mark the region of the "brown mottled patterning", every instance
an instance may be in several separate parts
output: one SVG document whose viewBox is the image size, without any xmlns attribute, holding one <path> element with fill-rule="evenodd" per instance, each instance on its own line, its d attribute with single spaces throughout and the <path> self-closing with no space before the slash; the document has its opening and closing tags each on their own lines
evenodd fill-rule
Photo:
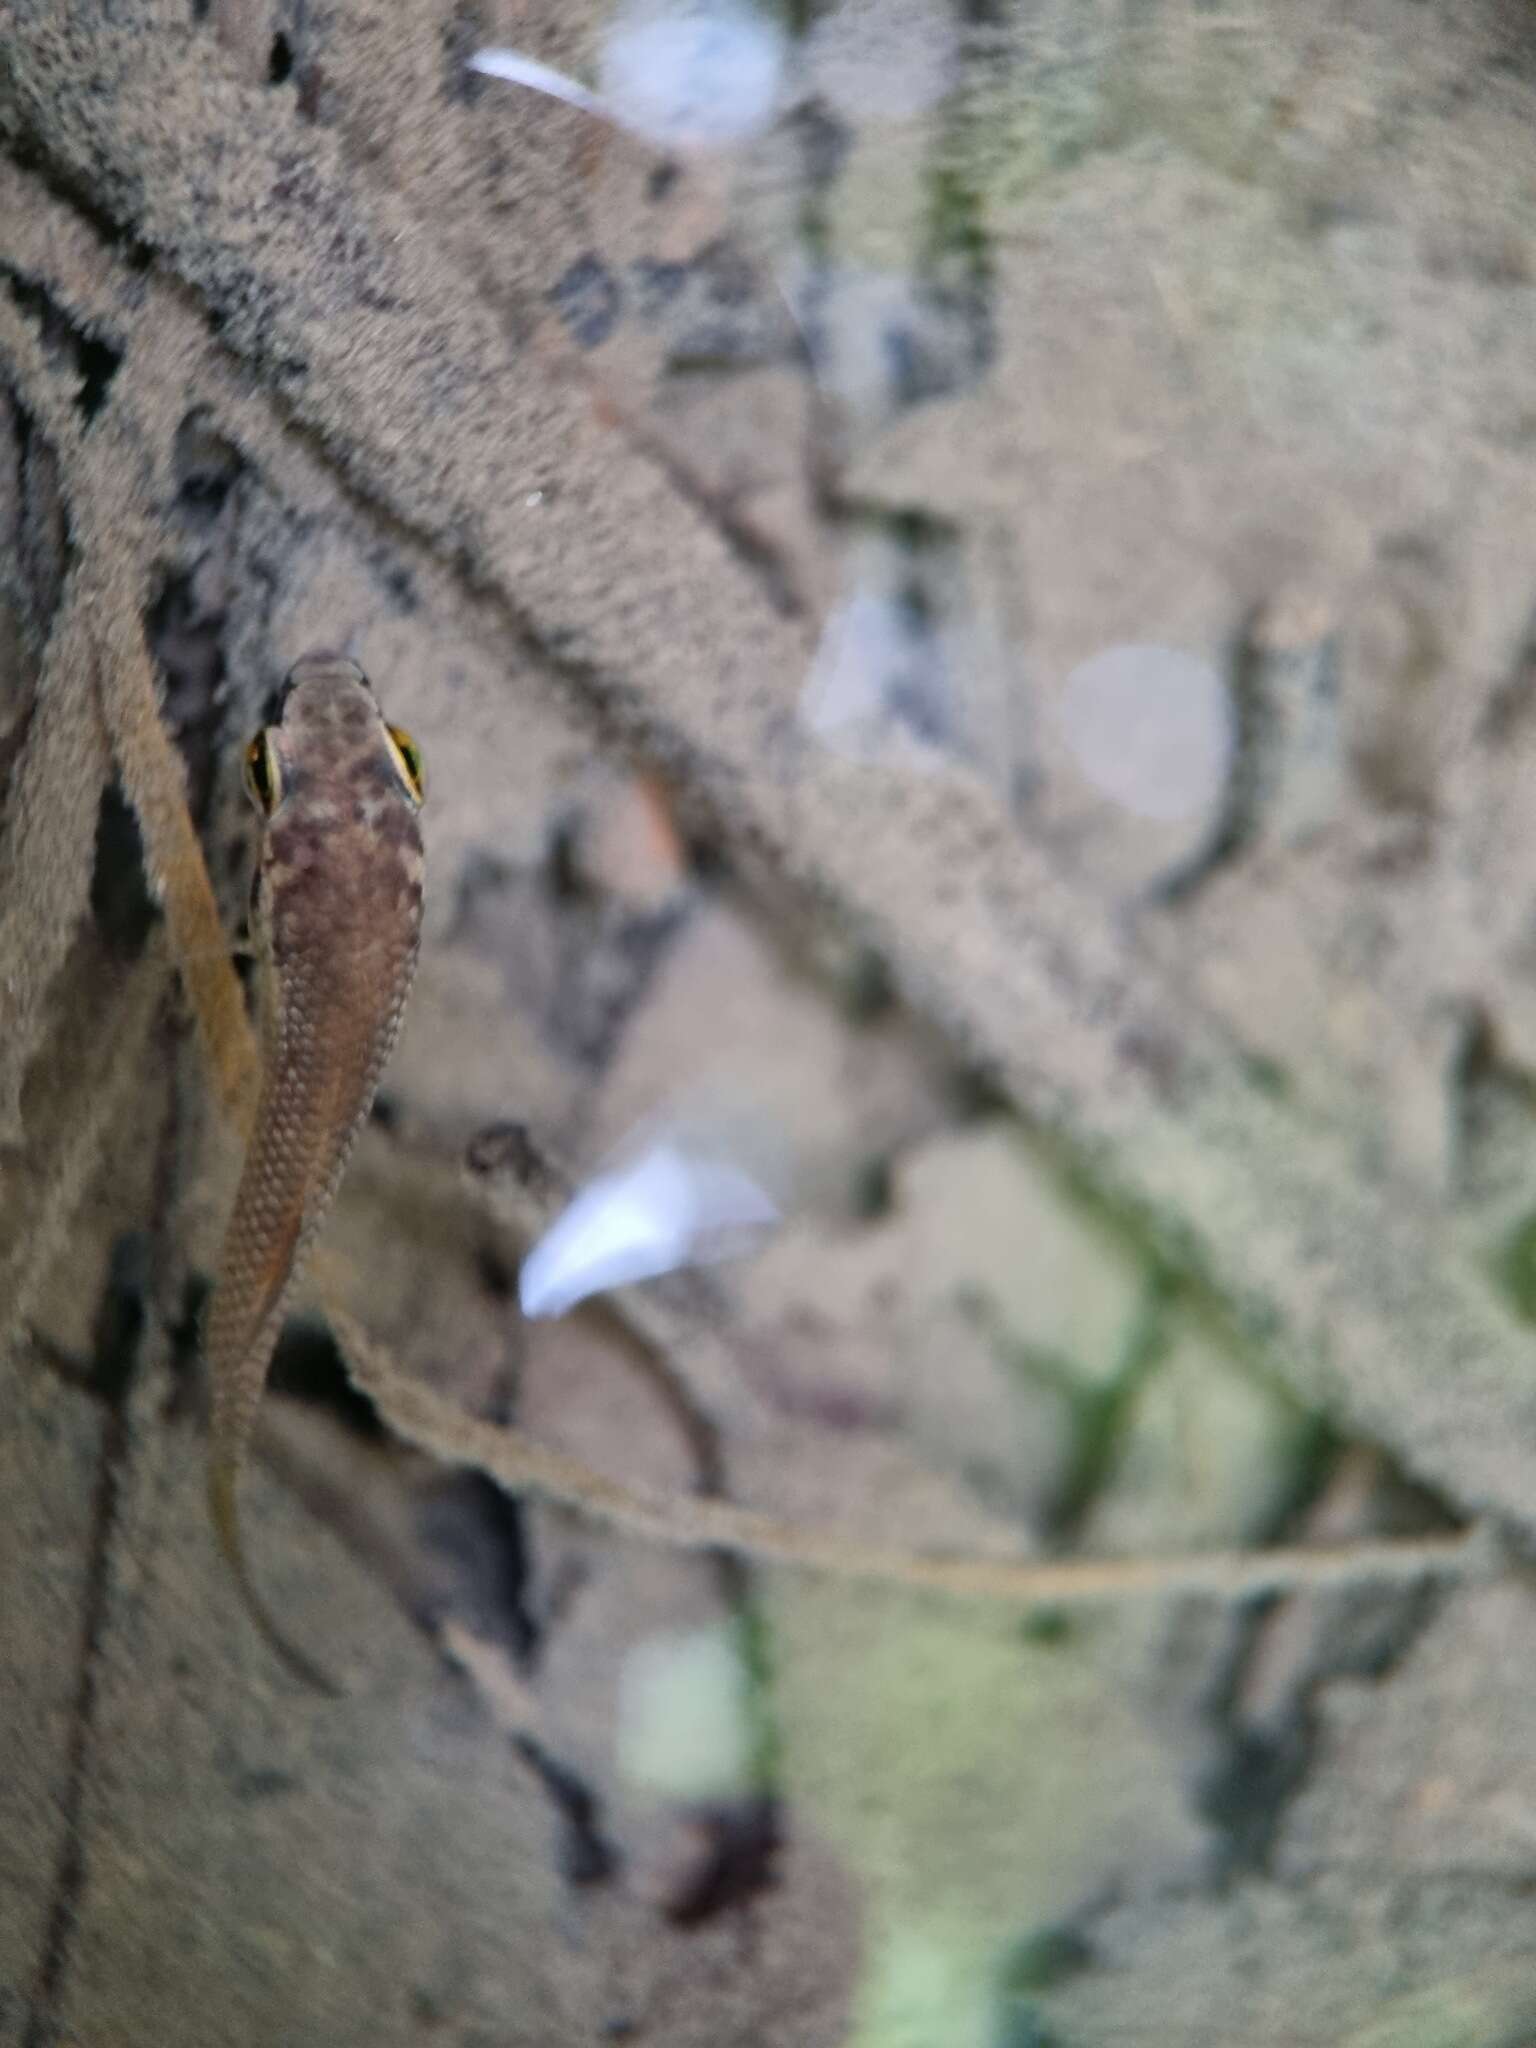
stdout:
<svg viewBox="0 0 1536 2048">
<path fill-rule="evenodd" d="M 366 1117 L 399 1026 L 415 966 L 423 900 L 423 853 L 418 816 L 422 795 L 420 760 L 409 736 L 385 723 L 362 670 L 346 658 L 314 653 L 296 663 L 284 687 L 279 718 L 249 743 L 245 763 L 247 788 L 265 820 L 252 899 L 262 1050 L 261 1083 L 254 1123 L 204 1329 L 204 1347 L 213 1382 L 210 1502 L 216 1532 L 255 1620 L 291 1670 L 327 1690 L 327 1681 L 286 1642 L 254 1590 L 243 1557 L 237 1522 L 236 1487 L 272 1355 L 298 1270 L 330 1208 L 355 1135 Z"/>
</svg>

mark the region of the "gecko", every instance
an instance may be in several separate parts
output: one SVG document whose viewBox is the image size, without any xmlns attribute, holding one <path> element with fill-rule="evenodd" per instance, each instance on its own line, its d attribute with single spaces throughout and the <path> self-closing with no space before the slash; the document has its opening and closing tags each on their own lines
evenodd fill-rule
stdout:
<svg viewBox="0 0 1536 2048">
<path fill-rule="evenodd" d="M 1022 1604 L 1178 1595 L 1197 1590 L 1231 1600 L 1308 1586 L 1491 1576 L 1501 1568 L 1498 1542 L 1485 1524 L 1464 1536 L 1214 1555 L 1075 1559 L 943 1556 L 870 1550 L 831 1530 L 791 1525 L 724 1501 L 638 1490 L 558 1453 L 510 1425 L 480 1421 L 410 1374 L 352 1318 L 331 1277 L 317 1291 L 352 1378 L 394 1434 L 450 1465 L 479 1470 L 511 1493 L 575 1506 L 604 1524 L 677 1548 L 730 1550 L 742 1557 Z M 117 411 L 124 378 L 85 439 L 75 405 L 29 383 L 26 396 L 60 454 L 86 588 L 80 593 L 85 642 L 67 639 L 58 660 L 83 664 L 89 689 L 65 691 L 82 713 L 102 717 L 119 777 L 140 824 L 148 869 L 164 906 L 172 949 L 220 1104 L 250 1143 L 259 1117 L 263 1060 L 271 1089 L 274 1059 L 256 1044 L 186 795 L 184 766 L 166 726 L 143 628 L 157 531 L 136 498 L 138 427 Z M 333 841 L 349 867 L 372 873 L 393 912 L 382 878 L 407 862 L 420 882 L 420 852 L 409 827 L 421 794 L 419 755 L 405 734 L 386 728 L 364 685 L 365 731 L 401 780 L 408 810 L 378 841 L 346 807 Z M 275 1321 L 259 1352 L 255 1343 L 228 1368 L 251 1393 L 221 1431 L 228 1479 L 213 1482 L 214 1512 L 250 1606 L 258 1607 L 240 1563 L 235 1485 L 276 1330 Z M 295 702 L 291 737 L 279 732 L 246 756 L 247 784 L 263 818 L 279 809 L 285 774 L 289 796 L 301 795 L 303 759 L 284 767 L 283 749 L 302 736 Z M 10 1311 L 57 1247 L 65 1221 L 30 1232 L 31 1268 L 0 1309 Z M 41 816 L 70 816 L 30 754 L 18 761 L 12 792 L 31 780 Z M 17 315 L 0 293 L 0 353 L 17 359 Z M 664 1358 L 689 1333 L 647 1321 L 639 1327 Z M 351 663 L 311 658 L 299 671 L 341 671 L 337 683 L 363 684 Z M 73 1149 L 76 1194 L 96 1151 L 89 1137 Z M 56 1219 L 68 1219 L 74 1198 L 56 1190 L 50 1198 Z M 289 1663 L 314 1681 L 312 1666 L 283 1647 Z M 400 975 L 402 1004 L 414 949 L 408 945 Z M 470 1162 L 477 1179 L 495 1163 Z M 89 762 L 76 762 L 68 773 L 92 773 Z M 341 979 L 343 996 L 363 970 Z M 327 949 L 341 931 L 333 918 Z M 265 981 L 280 988 L 276 966 Z"/>
<path fill-rule="evenodd" d="M 299 659 L 283 684 L 275 720 L 257 733 L 244 752 L 244 781 L 262 824 L 250 904 L 261 1057 L 254 1118 L 203 1329 L 203 1349 L 213 1388 L 208 1485 L 213 1529 L 255 1623 L 290 1670 L 325 1692 L 335 1688 L 285 1637 L 254 1588 L 239 1535 L 236 1490 L 283 1317 L 306 1256 L 332 1205 L 350 1149 L 368 1113 L 398 1030 L 414 972 L 422 918 L 424 861 L 419 815 L 424 793 L 421 756 L 409 733 L 385 721 L 362 669 L 348 658 L 318 652 Z"/>
</svg>

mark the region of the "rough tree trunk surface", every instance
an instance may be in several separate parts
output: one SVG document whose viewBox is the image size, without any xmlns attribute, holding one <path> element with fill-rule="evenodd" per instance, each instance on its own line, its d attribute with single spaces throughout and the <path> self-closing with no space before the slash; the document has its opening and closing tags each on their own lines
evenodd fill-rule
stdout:
<svg viewBox="0 0 1536 2048">
<path fill-rule="evenodd" d="M 138 872 L 134 827 L 62 644 L 92 442 L 120 465 L 166 714 L 232 933 L 249 869 L 238 747 L 297 653 L 343 645 L 426 754 L 430 883 L 424 963 L 402 1045 L 328 1234 L 361 1319 L 438 1388 L 618 1473 L 916 1547 L 1126 1552 L 1536 1522 L 1536 16 L 1507 0 L 1213 10 L 1195 0 L 894 0 L 803 9 L 780 120 L 726 163 L 671 162 L 576 110 L 465 71 L 487 41 L 590 75 L 612 11 L 597 0 L 0 0 L 0 884 L 0 1827 L 0 2044 L 533 2042 L 1503 2044 L 1536 2037 L 1536 1616 L 1517 1568 L 1453 1593 L 1330 1593 L 1235 1609 L 1190 1600 L 1025 1616 L 656 1552 L 406 1454 L 345 1391 L 322 1324 L 286 1336 L 246 1508 L 255 1571 L 294 1635 L 346 1674 L 339 1705 L 296 1695 L 235 1606 L 204 1524 L 196 1321 L 236 1164 Z M 525 1329 L 509 1282 L 523 1245 L 456 1171 L 475 1132 L 510 1117 L 583 1168 L 703 1080 L 776 1125 L 798 1190 L 793 1218 L 757 1258 Z M 1196 654 L 1226 693 L 1231 755 L 1193 819 L 1145 820 L 1094 792 L 1068 746 L 1068 677 L 1117 645 Z M 883 710 L 831 733 L 824 694 L 863 660 Z M 38 1015 L 37 1049 L 8 1101 L 3 1040 Z M 61 909 L 15 882 L 40 843 Z M 942 83 L 892 112 L 893 78 Z"/>
</svg>

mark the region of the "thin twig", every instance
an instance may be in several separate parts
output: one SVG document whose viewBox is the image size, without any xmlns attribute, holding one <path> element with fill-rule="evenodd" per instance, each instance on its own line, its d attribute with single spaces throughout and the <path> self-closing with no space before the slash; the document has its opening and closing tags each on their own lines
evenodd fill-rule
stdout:
<svg viewBox="0 0 1536 2048">
<path fill-rule="evenodd" d="M 714 1498 L 669 1495 L 620 1483 L 512 1429 L 467 1415 L 423 1383 L 400 1372 L 349 1313 L 327 1311 L 350 1376 L 396 1434 L 447 1463 L 476 1469 L 513 1494 L 530 1493 L 660 1543 L 685 1549 L 724 1549 L 765 1562 L 1011 1604 L 1114 1601 L 1131 1597 L 1204 1593 L 1235 1600 L 1295 1589 L 1466 1576 L 1489 1569 L 1491 1559 L 1479 1534 L 1356 1544 L 1337 1549 L 1285 1548 L 1166 1557 L 1036 1561 L 920 1554 L 884 1549 L 784 1521 Z"/>
</svg>

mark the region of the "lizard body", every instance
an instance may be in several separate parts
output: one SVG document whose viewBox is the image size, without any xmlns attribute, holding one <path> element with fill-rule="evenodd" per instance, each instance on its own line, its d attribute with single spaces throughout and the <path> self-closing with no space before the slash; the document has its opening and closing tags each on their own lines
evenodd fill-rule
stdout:
<svg viewBox="0 0 1536 2048">
<path fill-rule="evenodd" d="M 237 1485 L 281 1323 L 303 1262 L 332 1204 L 351 1146 L 367 1115 L 399 1026 L 416 961 L 423 897 L 420 762 L 410 737 L 385 723 L 361 669 L 345 658 L 310 654 L 295 665 L 285 685 L 278 721 L 253 738 L 246 752 L 246 785 L 264 820 L 252 897 L 261 1055 L 255 1115 L 204 1328 L 204 1350 L 213 1385 L 209 1496 L 215 1531 L 255 1621 L 287 1664 L 310 1682 L 331 1689 L 282 1635 L 256 1593 L 245 1563 L 237 1523 Z"/>
</svg>

